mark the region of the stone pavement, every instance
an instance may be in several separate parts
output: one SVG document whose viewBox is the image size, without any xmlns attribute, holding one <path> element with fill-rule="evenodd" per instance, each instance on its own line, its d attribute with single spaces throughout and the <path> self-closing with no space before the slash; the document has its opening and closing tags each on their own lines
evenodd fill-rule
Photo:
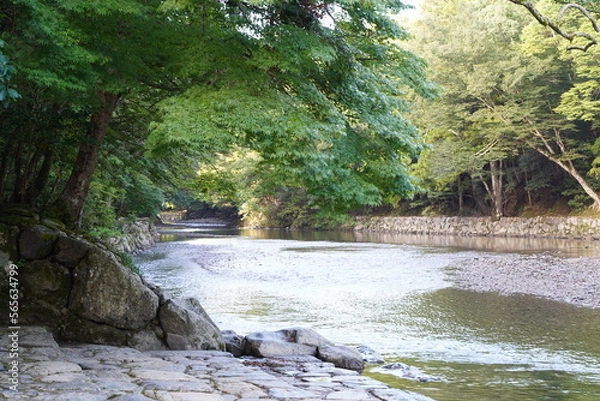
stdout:
<svg viewBox="0 0 600 401">
<path fill-rule="evenodd" d="M 18 330 L 18 338 L 7 329 L 1 330 L 0 351 L 0 399 L 19 401 L 23 400 L 58 401 L 149 401 L 314 401 L 318 400 L 339 401 L 432 401 L 429 397 L 389 387 L 385 384 L 352 371 L 337 368 L 330 364 L 309 356 L 257 359 L 238 359 L 225 352 L 211 351 L 151 351 L 143 352 L 130 348 L 86 344 L 80 345 L 58 345 L 48 331 L 40 327 L 23 327 Z"/>
</svg>

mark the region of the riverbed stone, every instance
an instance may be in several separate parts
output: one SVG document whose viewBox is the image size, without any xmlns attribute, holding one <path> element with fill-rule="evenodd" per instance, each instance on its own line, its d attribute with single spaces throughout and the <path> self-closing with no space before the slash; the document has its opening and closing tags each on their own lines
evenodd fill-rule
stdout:
<svg viewBox="0 0 600 401">
<path fill-rule="evenodd" d="M 318 347 L 322 345 L 333 345 L 333 343 L 313 330 L 305 328 L 298 327 L 294 328 L 284 329 L 273 332 L 258 332 L 247 335 L 244 340 L 244 354 L 260 357 L 270 357 L 284 355 L 316 355 Z"/>
<path fill-rule="evenodd" d="M 370 347 L 365 345 L 359 345 L 356 349 L 362 356 L 365 364 L 374 365 L 384 364 L 385 362 L 384 358 L 377 351 Z"/>
<path fill-rule="evenodd" d="M 22 371 L 27 374 L 32 376 L 36 376 L 45 377 L 51 375 L 65 373 L 80 372 L 82 371 L 81 367 L 77 364 L 69 362 L 61 361 L 41 361 L 29 367 L 25 366 Z"/>
<path fill-rule="evenodd" d="M 215 349 L 219 350 L 225 347 L 223 338 L 219 329 L 196 299 L 192 298 L 187 298 L 183 299 L 171 299 L 166 302 L 160 307 L 158 315 L 161 326 L 165 333 L 166 341 L 169 348 L 173 350 L 204 350 Z"/>
<path fill-rule="evenodd" d="M 156 317 L 159 302 L 158 297 L 153 291 L 143 284 L 139 276 L 121 265 L 112 253 L 98 249 L 93 249 L 88 254 L 77 266 L 74 270 L 74 282 L 70 298 L 69 307 L 73 312 L 81 317 L 94 322 L 106 324 L 122 329 L 141 329 Z"/>
<path fill-rule="evenodd" d="M 13 393 L 0 383 L 0 398 L 19 401 L 36 400 L 92 401 L 100 400 L 135 401 L 381 401 L 432 401 L 426 397 L 421 398 L 418 394 L 392 389 L 387 385 L 354 372 L 334 367 L 331 363 L 323 362 L 312 356 L 304 355 L 259 359 L 246 356 L 242 360 L 222 351 L 154 351 L 144 352 L 126 347 L 86 344 L 63 346 L 49 343 L 51 337 L 45 328 L 23 326 L 20 331 L 25 344 L 19 351 L 24 361 L 20 375 L 19 393 Z M 0 347 L 7 345 L 9 330 L 0 328 Z M 31 360 L 31 355 L 46 355 L 46 360 Z M 0 361 L 5 353 L 0 352 Z"/>
<path fill-rule="evenodd" d="M 376 397 L 382 400 L 391 401 L 436 401 L 431 398 L 415 392 L 398 389 L 393 389 L 389 388 L 387 389 L 377 389 L 372 391 L 372 394 Z"/>
<path fill-rule="evenodd" d="M 233 356 L 238 357 L 242 356 L 244 353 L 244 341 L 245 341 L 244 337 L 238 334 L 231 330 L 225 330 L 221 332 L 225 345 L 225 350 L 233 355 Z"/>
<path fill-rule="evenodd" d="M 400 362 L 395 363 L 387 364 L 381 366 L 376 370 L 397 376 L 406 379 L 414 380 L 422 382 L 440 381 L 440 378 L 434 376 L 428 375 L 417 368 Z"/>
<path fill-rule="evenodd" d="M 353 370 L 359 372 L 361 372 L 364 368 L 364 361 L 360 352 L 354 348 L 343 346 L 334 346 L 326 344 L 317 347 L 317 357 L 324 361 L 333 363 L 336 367 Z"/>
</svg>

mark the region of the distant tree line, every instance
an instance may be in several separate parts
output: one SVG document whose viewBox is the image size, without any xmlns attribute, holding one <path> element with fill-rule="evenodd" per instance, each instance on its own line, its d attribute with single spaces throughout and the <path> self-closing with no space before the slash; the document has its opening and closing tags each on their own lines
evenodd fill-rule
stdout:
<svg viewBox="0 0 600 401">
<path fill-rule="evenodd" d="M 597 7 L 592 1 L 566 5 L 551 1 L 451 0 L 426 0 L 421 19 L 410 28 L 414 35 L 413 50 L 428 61 L 433 80 L 441 86 L 442 94 L 436 102 L 417 102 L 414 119 L 423 132 L 429 147 L 413 167 L 426 191 L 411 204 L 421 209 L 462 214 L 487 214 L 497 217 L 527 213 L 546 213 L 559 204 L 562 212 L 592 208 L 600 211 L 600 79 L 600 46 L 595 46 L 599 34 L 596 21 Z M 536 13 L 534 19 L 527 11 Z M 512 2 L 525 7 L 515 7 Z"/>
</svg>

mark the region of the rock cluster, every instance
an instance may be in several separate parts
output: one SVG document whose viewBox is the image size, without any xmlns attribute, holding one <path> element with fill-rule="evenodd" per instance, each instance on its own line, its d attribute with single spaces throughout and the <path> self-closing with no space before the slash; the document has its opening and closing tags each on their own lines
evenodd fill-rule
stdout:
<svg viewBox="0 0 600 401">
<path fill-rule="evenodd" d="M 600 240 L 600 219 L 577 217 L 550 217 L 544 216 L 531 218 L 505 217 L 498 220 L 494 220 L 488 217 L 434 217 L 424 216 L 394 217 L 388 216 L 382 217 L 377 216 L 373 217 L 357 217 L 355 231 L 386 232 L 413 234 L 426 234 L 468 236 L 519 237 L 531 237 L 593 239 Z"/>
<path fill-rule="evenodd" d="M 129 253 L 134 253 L 138 251 L 149 247 L 157 241 L 159 234 L 155 227 L 148 218 L 144 218 L 133 221 L 122 219 L 119 220 L 120 227 L 124 234 L 121 236 L 107 239 L 112 248 L 119 251 Z"/>
<path fill-rule="evenodd" d="M 144 282 L 137 273 L 126 267 L 103 245 L 70 233 L 58 223 L 41 218 L 31 211 L 15 207 L 11 209 L 5 208 L 0 214 L 0 264 L 5 268 L 0 270 L 0 323 L 14 326 L 15 322 L 8 321 L 9 269 L 18 272 L 13 283 L 19 290 L 18 324 L 42 324 L 48 326 L 60 339 L 101 344 L 127 345 L 142 349 L 223 349 L 224 343 L 219 330 L 197 301 L 192 299 L 178 300 L 171 299 L 159 289 Z"/>
<path fill-rule="evenodd" d="M 18 272 L 19 308 L 18 324 L 42 324 L 50 328 L 59 340 L 113 345 L 128 346 L 141 350 L 219 350 L 226 349 L 236 356 L 248 355 L 258 357 L 301 355 L 317 357 L 338 367 L 359 371 L 364 368 L 363 356 L 354 348 L 336 346 L 312 330 L 299 328 L 286 329 L 275 332 L 261 332 L 242 337 L 229 331 L 222 334 L 196 298 L 174 299 L 160 289 L 144 281 L 139 275 L 123 265 L 113 253 L 100 244 L 78 237 L 30 212 L 14 209 L 7 219 L 5 214 L 0 214 L 0 262 L 7 267 L 11 261 L 18 261 Z M 0 271 L 0 300 L 3 309 L 8 307 L 8 283 L 7 268 Z M 0 313 L 0 319 L 6 326 L 15 325 L 5 319 L 10 315 L 6 311 Z M 22 219 L 17 219 L 20 212 Z"/>
<path fill-rule="evenodd" d="M 245 355 L 263 358 L 268 357 L 276 357 L 298 355 L 314 356 L 323 361 L 333 363 L 336 367 L 361 372 L 364 368 L 364 359 L 362 354 L 355 348 L 343 346 L 336 346 L 330 341 L 311 329 L 297 327 L 271 332 L 260 332 L 247 335 L 241 340 L 231 336 L 225 337 L 228 351 L 232 351 L 233 355 L 240 356 Z"/>
<path fill-rule="evenodd" d="M 413 392 L 392 388 L 383 383 L 350 370 L 337 368 L 332 363 L 324 362 L 312 356 L 303 356 L 268 358 L 235 358 L 227 352 L 215 351 L 141 351 L 126 347 L 84 344 L 59 346 L 45 329 L 38 327 L 23 327 L 20 332 L 18 358 L 12 358 L 7 333 L 0 328 L 0 372 L 7 373 L 11 380 L 0 380 L 0 398 L 15 401 L 35 400 L 42 401 L 152 401 L 288 401 L 292 400 L 363 401 L 433 401 L 432 399 Z M 16 370 L 11 373 L 14 360 L 18 362 Z"/>
</svg>

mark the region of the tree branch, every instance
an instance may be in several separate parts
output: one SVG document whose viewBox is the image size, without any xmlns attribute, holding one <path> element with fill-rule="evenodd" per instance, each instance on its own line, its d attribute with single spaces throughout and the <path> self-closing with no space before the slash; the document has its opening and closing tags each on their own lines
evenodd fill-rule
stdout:
<svg viewBox="0 0 600 401">
<path fill-rule="evenodd" d="M 548 27 L 554 31 L 555 33 L 571 42 L 572 42 L 577 38 L 583 38 L 588 42 L 582 46 L 569 46 L 568 50 L 580 50 L 585 52 L 591 47 L 598 44 L 599 40 L 590 34 L 583 32 L 569 32 L 560 28 L 560 23 L 566 12 L 571 9 L 574 9 L 581 13 L 590 23 L 595 31 L 600 33 L 600 25 L 595 17 L 584 7 L 578 4 L 570 3 L 564 5 L 559 12 L 556 20 L 552 20 L 541 13 L 530 1 L 522 0 L 509 0 L 510 2 L 525 7 L 541 25 Z"/>
</svg>

